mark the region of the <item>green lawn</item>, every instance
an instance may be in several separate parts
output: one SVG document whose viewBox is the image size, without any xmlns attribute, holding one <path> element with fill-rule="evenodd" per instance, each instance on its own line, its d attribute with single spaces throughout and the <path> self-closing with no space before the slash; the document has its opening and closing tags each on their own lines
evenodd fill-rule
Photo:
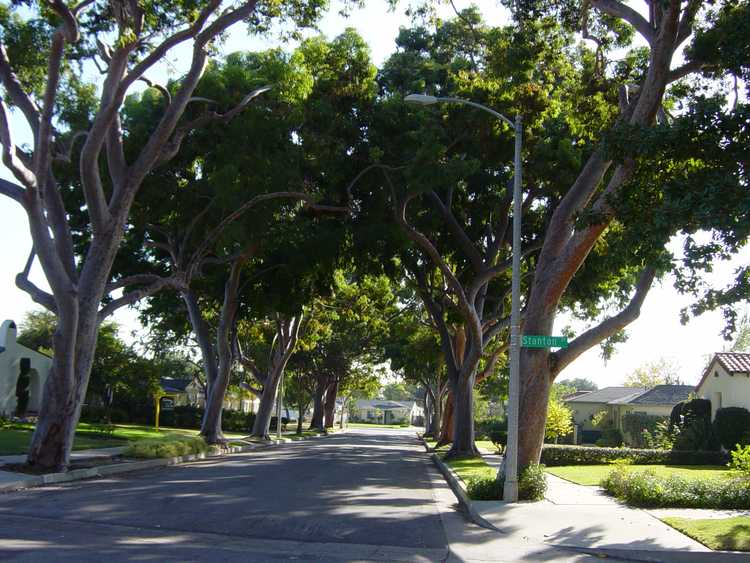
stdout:
<svg viewBox="0 0 750 563">
<path fill-rule="evenodd" d="M 497 449 L 491 441 L 487 440 L 476 440 L 475 444 L 479 450 L 483 453 L 488 453 L 493 454 L 497 453 Z M 437 442 L 431 438 L 425 438 L 424 440 L 430 448 L 434 449 Z M 440 446 L 436 451 L 441 452 L 446 451 L 450 448 L 450 444 Z"/>
<path fill-rule="evenodd" d="M 198 430 L 188 429 L 162 428 L 157 432 L 153 427 L 137 425 L 116 425 L 113 433 L 109 438 L 96 431 L 96 425 L 80 423 L 78 427 L 74 441 L 74 450 L 123 446 L 130 442 L 144 439 L 161 438 L 179 436 L 193 436 L 198 434 Z M 14 425 L 13 427 L 0 430 L 0 455 L 22 454 L 27 453 L 33 430 L 33 425 Z M 240 438 L 245 434 L 231 433 L 224 433 L 227 438 Z"/>
<path fill-rule="evenodd" d="M 453 469 L 460 478 L 466 483 L 473 478 L 480 478 L 482 477 L 495 478 L 497 471 L 491 467 L 480 457 L 473 458 L 462 458 L 445 460 L 446 464 Z"/>
<path fill-rule="evenodd" d="M 750 551 L 750 516 L 741 516 L 724 519 L 689 519 L 677 517 L 662 518 L 664 522 L 713 550 Z"/>
<path fill-rule="evenodd" d="M 685 478 L 704 479 L 725 477 L 733 473 L 724 466 L 698 465 L 694 466 L 672 465 L 631 465 L 627 468 L 634 470 L 653 470 L 658 476 L 678 475 Z M 544 470 L 549 473 L 581 485 L 596 485 L 614 469 L 614 465 L 582 465 L 580 466 L 571 466 L 549 467 Z"/>
</svg>

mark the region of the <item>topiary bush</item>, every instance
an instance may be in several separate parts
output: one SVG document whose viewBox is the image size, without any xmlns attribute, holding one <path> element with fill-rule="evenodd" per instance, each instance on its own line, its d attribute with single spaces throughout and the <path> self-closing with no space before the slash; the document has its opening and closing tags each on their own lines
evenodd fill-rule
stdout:
<svg viewBox="0 0 750 563">
<path fill-rule="evenodd" d="M 630 505 L 640 507 L 659 507 L 721 509 L 750 509 L 750 479 L 743 478 L 727 479 L 710 479 L 692 480 L 673 475 L 666 477 L 657 476 L 654 471 L 633 471 L 621 466 L 611 472 L 600 484 L 607 492 Z"/>
<path fill-rule="evenodd" d="M 738 445 L 746 445 L 745 440 L 747 435 L 750 431 L 750 411 L 744 408 L 738 407 L 725 407 L 717 410 L 713 425 L 716 436 L 723 447 L 727 450 L 732 450 Z"/>
<path fill-rule="evenodd" d="M 541 462 L 548 466 L 583 465 L 605 465 L 617 459 L 626 458 L 632 459 L 634 464 L 667 464 L 690 465 L 721 465 L 726 464 L 729 458 L 727 454 L 717 451 L 699 451 L 625 448 L 612 448 L 545 444 L 542 449 Z"/>
</svg>

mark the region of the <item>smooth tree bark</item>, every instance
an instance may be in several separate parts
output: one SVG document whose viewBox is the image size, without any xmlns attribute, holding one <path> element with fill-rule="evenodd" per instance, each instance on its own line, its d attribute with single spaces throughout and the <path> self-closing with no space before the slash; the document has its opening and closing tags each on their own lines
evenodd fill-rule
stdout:
<svg viewBox="0 0 750 563">
<path fill-rule="evenodd" d="M 632 175 L 634 163 L 629 160 L 616 164 L 608 160 L 603 147 L 598 147 L 584 164 L 578 176 L 552 214 L 536 267 L 525 313 L 525 333 L 550 336 L 560 303 L 570 282 L 612 220 L 614 216 L 609 204 L 610 198 L 618 193 Z M 647 18 L 618 0 L 589 0 L 591 8 L 629 23 L 646 42 L 649 49 L 648 69 L 641 84 L 629 92 L 624 86 L 621 90 L 619 123 L 647 127 L 653 124 L 660 109 L 666 87 L 673 81 L 700 70 L 700 65 L 689 63 L 671 70 L 673 56 L 692 33 L 700 2 L 672 0 L 652 4 Z M 540 458 L 550 387 L 559 373 L 585 351 L 614 335 L 636 319 L 655 276 L 654 268 L 646 265 L 634 290 L 630 303 L 622 310 L 572 340 L 568 348 L 559 351 L 523 349 L 521 355 L 521 387 L 519 425 L 524 430 L 519 435 L 519 467 L 538 462 Z M 599 219 L 592 224 L 576 229 L 576 218 L 584 212 Z"/>
<path fill-rule="evenodd" d="M 249 358 L 243 357 L 242 362 L 249 370 L 261 388 L 260 397 L 260 404 L 256 415 L 251 434 L 262 439 L 269 439 L 269 430 L 272 417 L 282 375 L 298 341 L 302 318 L 302 313 L 293 317 L 286 317 L 280 314 L 275 315 L 276 333 L 270 348 L 267 369 L 263 371 L 259 369 L 256 363 Z M 281 425 L 281 420 L 276 422 Z"/>
<path fill-rule="evenodd" d="M 222 431 L 221 422 L 224 400 L 229 383 L 231 370 L 235 362 L 233 335 L 235 331 L 240 300 L 239 295 L 240 290 L 241 268 L 245 260 L 244 256 L 234 260 L 231 266 L 230 273 L 225 285 L 225 292 L 220 314 L 216 337 L 216 356 L 215 376 L 213 380 L 207 380 L 207 398 L 200 433 L 210 445 L 225 442 Z"/>
<path fill-rule="evenodd" d="M 326 391 L 329 385 L 329 376 L 326 374 L 316 374 L 316 384 L 313 396 L 313 412 L 309 430 L 317 430 L 321 432 L 325 432 L 324 417 L 324 403 Z"/>
<path fill-rule="evenodd" d="M 324 429 L 333 428 L 335 421 L 335 409 L 338 391 L 339 381 L 336 379 L 327 386 L 324 405 Z"/>
<path fill-rule="evenodd" d="M 459 273 L 441 253 L 433 241 L 408 222 L 408 205 L 421 194 L 409 193 L 399 200 L 388 169 L 383 169 L 395 206 L 396 222 L 422 256 L 421 260 L 407 258 L 403 260 L 405 267 L 414 280 L 419 294 L 439 335 L 452 400 L 452 410 L 446 407 L 443 423 L 452 422 L 451 447 L 445 457 L 480 455 L 474 443 L 473 388 L 479 367 L 487 346 L 499 338 L 508 338 L 509 316 L 503 309 L 505 299 L 497 299 L 493 307 L 488 306 L 488 285 L 511 268 L 508 212 L 512 201 L 505 197 L 495 225 L 488 225 L 486 235 L 479 241 L 473 241 L 454 214 L 451 205 L 453 195 L 451 190 L 442 198 L 435 190 L 426 195 L 443 221 L 448 232 L 470 264 L 470 271 Z M 451 331 L 449 316 L 459 314 L 462 324 Z M 539 245 L 531 244 L 522 253 L 526 257 L 538 250 Z M 441 438 L 448 438 L 443 432 Z"/>
<path fill-rule="evenodd" d="M 4 163 L 18 182 L 0 181 L 0 193 L 20 204 L 27 213 L 33 245 L 29 260 L 16 279 L 17 286 L 28 293 L 34 301 L 57 315 L 52 366 L 45 384 L 39 419 L 31 441 L 27 463 L 42 471 L 67 469 L 74 434 L 89 380 L 99 324 L 120 307 L 132 304 L 163 287 L 181 287 L 183 280 L 155 276 L 111 281 L 111 269 L 126 228 L 131 207 L 144 178 L 157 164 L 176 156 L 181 140 L 177 135 L 177 126 L 204 71 L 212 39 L 254 12 L 256 1 L 243 2 L 221 11 L 221 1 L 213 0 L 204 4 L 192 22 L 162 39 L 148 37 L 157 45 L 142 54 L 137 51 L 146 44 L 145 15 L 135 2 L 117 16 L 114 46 L 102 48 L 106 67 L 97 111 L 88 131 L 74 139 L 84 138 L 79 160 L 79 178 L 85 200 L 92 237 L 83 255 L 76 257 L 71 224 L 51 162 L 58 158 L 69 159 L 68 151 L 62 151 L 53 120 L 59 109 L 58 92 L 66 57 L 79 39 L 79 19 L 84 11 L 98 8 L 99 4 L 84 1 L 71 8 L 61 1 L 46 4 L 59 18 L 59 26 L 52 35 L 46 56 L 49 65 L 43 96 L 37 100 L 31 92 L 25 90 L 4 45 L 0 44 L 0 79 L 6 96 L 17 109 L 34 135 L 30 152 L 14 143 L 8 108 L 0 101 L 0 137 Z M 192 42 L 190 65 L 170 99 L 157 126 L 131 162 L 126 161 L 119 112 L 129 88 L 175 48 Z M 28 279 L 33 259 L 38 258 L 52 292 L 44 291 Z M 112 291 L 128 288 L 122 296 L 105 302 Z"/>
</svg>

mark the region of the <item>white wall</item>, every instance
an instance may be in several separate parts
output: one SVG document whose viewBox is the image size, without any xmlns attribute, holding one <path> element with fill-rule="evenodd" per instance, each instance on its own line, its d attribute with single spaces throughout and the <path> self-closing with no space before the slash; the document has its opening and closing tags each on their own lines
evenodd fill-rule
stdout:
<svg viewBox="0 0 750 563">
<path fill-rule="evenodd" d="M 16 401 L 16 385 L 20 369 L 21 358 L 26 358 L 30 360 L 31 369 L 29 389 L 29 402 L 27 410 L 36 412 L 40 410 L 44 384 L 52 364 L 51 358 L 16 343 L 16 326 L 12 321 L 6 320 L 0 327 L 0 348 L 5 348 L 0 354 L 0 414 L 7 416 L 15 415 Z"/>
<path fill-rule="evenodd" d="M 730 375 L 715 358 L 710 366 L 708 375 L 697 391 L 698 396 L 711 401 L 712 419 L 714 418 L 718 408 L 727 407 L 741 407 L 750 410 L 750 377 L 745 374 L 738 374 Z"/>
</svg>

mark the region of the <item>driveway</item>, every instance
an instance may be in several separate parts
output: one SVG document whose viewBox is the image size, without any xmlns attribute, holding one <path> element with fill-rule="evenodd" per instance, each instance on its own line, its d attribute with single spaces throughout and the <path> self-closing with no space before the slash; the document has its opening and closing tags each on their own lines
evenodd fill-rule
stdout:
<svg viewBox="0 0 750 563">
<path fill-rule="evenodd" d="M 410 431 L 366 429 L 310 441 L 279 446 L 213 460 L 101 479 L 33 489 L 0 496 L 0 560 L 27 561 L 110 561 L 131 560 L 180 561 L 276 561 L 286 559 L 309 561 L 362 560 L 395 561 L 454 561 L 581 560 L 582 556 L 543 546 L 526 546 L 518 552 L 501 540 L 498 533 L 470 525 L 458 509 L 453 496 Z"/>
</svg>

